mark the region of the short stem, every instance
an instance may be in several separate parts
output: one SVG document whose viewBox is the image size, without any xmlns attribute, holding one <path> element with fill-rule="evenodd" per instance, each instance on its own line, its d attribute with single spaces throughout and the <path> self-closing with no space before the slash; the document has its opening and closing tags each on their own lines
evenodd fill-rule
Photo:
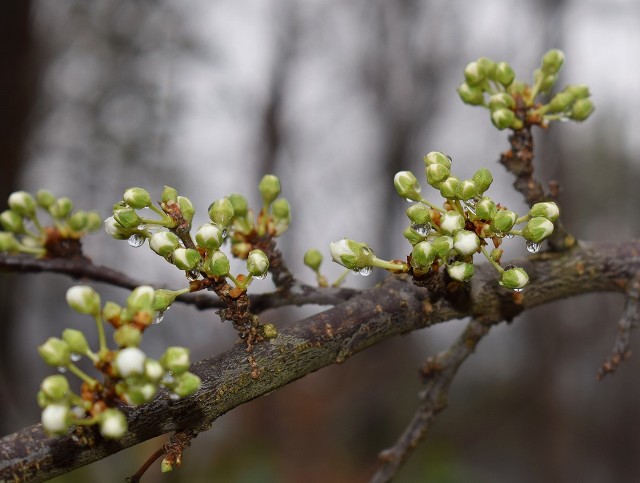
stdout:
<svg viewBox="0 0 640 483">
<path fill-rule="evenodd" d="M 45 255 L 46 253 L 46 249 L 38 247 L 30 247 L 20 244 L 20 246 L 19 251 L 23 253 L 38 255 Z"/>
<path fill-rule="evenodd" d="M 514 225 L 516 225 L 520 224 L 529 220 L 530 216 L 531 215 L 527 214 L 519 218 L 515 221 Z"/>
<path fill-rule="evenodd" d="M 351 271 L 352 270 L 346 269 L 334 282 L 332 285 L 332 287 L 336 287 L 340 286 L 346 277 Z"/>
<path fill-rule="evenodd" d="M 421 197 L 420 202 L 430 207 L 431 208 L 441 212 L 442 213 L 446 213 L 446 210 L 434 204 L 423 198 L 422 199 Z"/>
<path fill-rule="evenodd" d="M 152 204 L 148 208 L 154 212 L 159 215 L 164 219 L 166 219 L 170 218 L 167 214 L 156 206 Z"/>
<path fill-rule="evenodd" d="M 405 273 L 408 272 L 409 268 L 407 264 L 402 262 L 393 262 L 384 260 L 374 257 L 373 262 L 372 260 L 371 266 L 388 270 L 396 272 L 400 271 Z"/>
<path fill-rule="evenodd" d="M 75 375 L 81 379 L 88 384 L 92 388 L 98 384 L 97 380 L 92 378 L 79 368 L 72 362 L 66 367 Z"/>
<path fill-rule="evenodd" d="M 484 246 L 482 246 L 481 249 L 482 254 L 483 254 L 498 272 L 498 273 L 503 274 L 504 270 L 496 261 L 491 258 L 490 254 L 489 254 Z"/>
<path fill-rule="evenodd" d="M 37 215 L 34 214 L 30 219 L 41 234 L 42 232 L 43 234 L 44 230 L 38 219 Z"/>
<path fill-rule="evenodd" d="M 521 236 L 522 234 L 522 230 L 514 230 L 512 229 L 507 233 L 516 236 Z"/>
<path fill-rule="evenodd" d="M 172 220 L 165 218 L 161 220 L 158 220 L 141 217 L 141 224 L 148 225 L 153 225 L 166 227 L 168 228 L 172 226 Z"/>
<path fill-rule="evenodd" d="M 106 340 L 103 321 L 99 313 L 94 316 L 98 332 L 99 340 L 99 347 L 98 356 L 102 359 L 108 351 L 107 345 L 106 344 Z"/>
</svg>

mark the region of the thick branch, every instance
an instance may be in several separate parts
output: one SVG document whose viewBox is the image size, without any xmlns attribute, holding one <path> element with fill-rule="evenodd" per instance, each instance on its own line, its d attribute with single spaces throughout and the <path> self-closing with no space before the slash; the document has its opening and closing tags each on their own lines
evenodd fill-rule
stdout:
<svg viewBox="0 0 640 483">
<path fill-rule="evenodd" d="M 0 440 L 0 480 L 42 481 L 103 458 L 128 447 L 164 433 L 205 428 L 221 415 L 239 405 L 272 391 L 321 368 L 330 365 L 385 339 L 455 318 L 481 314 L 486 323 L 512 319 L 523 310 L 560 299 L 590 292 L 622 292 L 631 278 L 640 270 L 640 243 L 634 241 L 620 244 L 585 244 L 564 252 L 539 254 L 515 262 L 529 272 L 531 283 L 519 297 L 497 285 L 495 271 L 486 265 L 478 268 L 468 297 L 457 297 L 453 300 L 415 285 L 404 276 L 391 276 L 380 286 L 364 292 L 331 309 L 282 328 L 277 338 L 257 345 L 254 349 L 255 359 L 262 371 L 259 380 L 252 379 L 244 345 L 239 343 L 226 352 L 195 364 L 192 370 L 202 378 L 202 389 L 193 396 L 179 401 L 172 401 L 165 392 L 161 393 L 151 403 L 131 410 L 128 415 L 130 432 L 119 442 L 106 442 L 92 429 L 73 435 L 52 439 L 45 437 L 39 424 L 19 431 Z"/>
</svg>

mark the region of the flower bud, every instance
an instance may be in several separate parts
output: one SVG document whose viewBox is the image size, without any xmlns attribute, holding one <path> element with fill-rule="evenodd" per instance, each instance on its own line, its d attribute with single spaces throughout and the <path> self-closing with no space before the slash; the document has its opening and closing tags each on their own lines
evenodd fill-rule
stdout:
<svg viewBox="0 0 640 483">
<path fill-rule="evenodd" d="M 457 194 L 456 194 L 460 184 L 460 180 L 455 176 L 450 176 L 439 185 L 439 190 L 442 197 L 449 199 L 457 199 Z"/>
<path fill-rule="evenodd" d="M 70 387 L 68 381 L 65 376 L 58 374 L 57 375 L 47 376 L 42 382 L 40 387 L 42 391 L 49 400 L 54 401 L 61 401 L 65 399 L 70 390 Z"/>
<path fill-rule="evenodd" d="M 521 289 L 528 284 L 529 280 L 528 275 L 524 269 L 520 268 L 510 268 L 512 269 L 505 270 L 502 274 L 499 284 L 504 287 L 510 289 L 517 290 Z"/>
<path fill-rule="evenodd" d="M 108 439 L 120 439 L 127 433 L 127 423 L 125 415 L 120 410 L 113 408 L 109 408 L 99 414 L 99 425 L 102 436 Z"/>
<path fill-rule="evenodd" d="M 84 211 L 78 211 L 71 215 L 68 220 L 69 227 L 76 232 L 80 232 L 84 230 L 87 226 L 88 222 L 88 214 Z"/>
<path fill-rule="evenodd" d="M 18 191 L 10 194 L 8 201 L 9 208 L 21 216 L 29 218 L 33 218 L 35 216 L 36 204 L 35 200 L 31 194 L 25 191 Z"/>
<path fill-rule="evenodd" d="M 507 90 L 510 95 L 514 96 L 518 95 L 522 96 L 528 88 L 528 85 L 521 81 L 515 80 L 509 86 Z"/>
<path fill-rule="evenodd" d="M 446 259 L 454 245 L 454 241 L 453 237 L 449 236 L 439 236 L 431 242 L 436 253 L 436 256 L 443 259 Z"/>
<path fill-rule="evenodd" d="M 412 227 L 413 226 L 408 226 L 403 232 L 403 236 L 412 244 L 410 245 L 415 245 L 425 239 L 425 236 L 422 235 L 416 232 Z"/>
<path fill-rule="evenodd" d="M 156 289 L 155 292 L 153 305 L 152 310 L 162 312 L 168 309 L 172 304 L 180 293 L 181 292 L 163 289 Z"/>
<path fill-rule="evenodd" d="M 551 74 L 544 77 L 543 78 L 540 84 L 539 90 L 540 92 L 545 94 L 549 94 L 552 88 L 555 84 L 557 81 L 557 74 Z"/>
<path fill-rule="evenodd" d="M 548 112 L 559 113 L 563 112 L 569 108 L 575 99 L 574 95 L 569 92 L 560 92 L 555 95 L 548 104 Z"/>
<path fill-rule="evenodd" d="M 417 201 L 421 199 L 420 193 L 421 187 L 413 173 L 409 171 L 403 171 L 396 173 L 394 179 L 394 185 L 396 190 L 400 196 L 408 200 Z"/>
<path fill-rule="evenodd" d="M 450 277 L 455 280 L 462 282 L 466 282 L 471 279 L 474 273 L 474 265 L 470 263 L 462 262 L 455 262 L 447 266 L 447 271 Z"/>
<path fill-rule="evenodd" d="M 155 382 L 159 382 L 165 374 L 165 370 L 159 362 L 153 359 L 147 358 L 144 365 L 144 373 L 145 377 L 151 381 Z"/>
<path fill-rule="evenodd" d="M 505 108 L 511 110 L 515 108 L 515 101 L 512 96 L 507 93 L 499 93 L 492 95 L 489 99 L 489 108 L 492 112 L 500 108 Z"/>
<path fill-rule="evenodd" d="M 256 249 L 249 252 L 247 259 L 246 266 L 248 272 L 252 275 L 257 277 L 261 277 L 265 275 L 269 267 L 269 261 L 266 254 L 262 250 Z"/>
<path fill-rule="evenodd" d="M 125 240 L 129 238 L 135 231 L 135 230 L 128 229 L 124 228 L 121 224 L 117 222 L 113 215 L 104 220 L 104 226 L 105 230 L 109 235 L 115 239 L 120 240 Z"/>
<path fill-rule="evenodd" d="M 464 75 L 467 83 L 472 86 L 480 84 L 486 77 L 486 72 L 481 64 L 477 62 L 470 62 L 466 67 L 464 71 Z"/>
<path fill-rule="evenodd" d="M 499 210 L 492 219 L 491 223 L 491 227 L 495 232 L 500 233 L 506 233 L 510 231 L 513 227 L 517 219 L 517 215 L 513 211 L 507 210 Z"/>
<path fill-rule="evenodd" d="M 451 210 L 443 214 L 440 221 L 440 226 L 445 232 L 449 234 L 453 234 L 458 231 L 463 229 L 465 225 L 465 221 L 462 215 L 456 211 Z"/>
<path fill-rule="evenodd" d="M 195 213 L 195 209 L 192 203 L 189 198 L 181 196 L 177 196 L 176 200 L 180 209 L 183 218 L 190 224 L 192 221 Z"/>
<path fill-rule="evenodd" d="M 500 130 L 503 130 L 510 127 L 516 118 L 514 112 L 508 109 L 504 108 L 499 108 L 491 113 L 491 119 L 494 126 Z"/>
<path fill-rule="evenodd" d="M 207 259 L 203 268 L 206 272 L 212 275 L 217 277 L 221 277 L 225 276 L 229 273 L 230 269 L 230 265 L 229 261 L 227 257 L 224 253 L 220 251 L 216 251 Z"/>
<path fill-rule="evenodd" d="M 456 198 L 466 201 L 475 197 L 479 194 L 477 188 L 475 184 L 472 180 L 465 180 L 460 182 L 457 188 L 456 193 Z"/>
<path fill-rule="evenodd" d="M 445 154 L 441 152 L 430 152 L 424 156 L 423 160 L 426 168 L 427 167 L 433 164 L 440 164 L 444 166 L 450 170 L 452 161 L 450 157 Z"/>
<path fill-rule="evenodd" d="M 38 347 L 38 352 L 45 362 L 49 365 L 57 367 L 65 367 L 69 365 L 70 361 L 70 350 L 68 344 L 59 338 L 51 337 L 45 343 Z"/>
<path fill-rule="evenodd" d="M 462 101 L 467 104 L 472 105 L 484 105 L 484 92 L 480 87 L 476 86 L 471 86 L 465 82 L 458 87 L 457 91 Z"/>
<path fill-rule="evenodd" d="M 66 433 L 72 423 L 72 415 L 69 406 L 66 404 L 50 404 L 42 411 L 41 420 L 44 429 L 48 434 L 61 435 Z"/>
<path fill-rule="evenodd" d="M 56 200 L 48 209 L 51 216 L 57 219 L 64 219 L 70 214 L 73 209 L 73 204 L 72 200 L 67 197 L 61 197 Z"/>
<path fill-rule="evenodd" d="M 462 255 L 470 255 L 476 253 L 480 246 L 480 240 L 478 236 L 473 232 L 466 230 L 459 230 L 454 236 L 454 248 Z"/>
<path fill-rule="evenodd" d="M 37 205 L 43 208 L 47 209 L 54 203 L 56 199 L 54 195 L 50 191 L 46 190 L 40 190 L 36 192 L 35 198 Z"/>
<path fill-rule="evenodd" d="M 137 375 L 142 375 L 144 372 L 144 364 L 146 357 L 145 353 L 136 347 L 126 347 L 126 348 L 119 350 L 114 360 L 114 365 L 117 370 L 119 375 L 124 378 Z"/>
<path fill-rule="evenodd" d="M 150 239 L 149 244 L 150 248 L 157 254 L 166 258 L 177 248 L 180 246 L 180 240 L 174 233 L 167 231 L 160 231 L 153 234 Z"/>
<path fill-rule="evenodd" d="M 223 241 L 223 230 L 218 225 L 211 223 L 206 223 L 198 229 L 195 238 L 196 242 L 199 246 L 214 251 L 218 250 Z"/>
<path fill-rule="evenodd" d="M 409 219 L 415 224 L 430 224 L 430 209 L 422 203 L 418 203 L 411 206 L 405 211 Z"/>
<path fill-rule="evenodd" d="M 353 240 L 345 239 L 330 244 L 330 252 L 334 261 L 339 264 L 351 270 L 361 269 L 365 267 L 369 266 L 373 263 L 374 255 L 371 249 L 364 243 L 360 243 Z"/>
<path fill-rule="evenodd" d="M 128 297 L 127 302 L 127 308 L 133 312 L 143 311 L 149 311 L 153 310 L 155 294 L 155 291 L 153 287 L 147 285 L 143 285 L 135 288 Z"/>
<path fill-rule="evenodd" d="M 473 182 L 474 182 L 478 192 L 481 196 L 486 190 L 488 190 L 493 181 L 492 173 L 486 168 L 482 168 L 476 171 L 472 177 Z"/>
<path fill-rule="evenodd" d="M 428 184 L 435 188 L 439 188 L 440 184 L 448 178 L 451 174 L 449 168 L 441 164 L 431 164 L 426 169 L 426 176 Z"/>
<path fill-rule="evenodd" d="M 272 211 L 273 225 L 271 228 L 273 231 L 275 236 L 279 236 L 287 230 L 291 222 L 290 207 L 289 202 L 283 198 L 277 198 L 272 205 Z"/>
<path fill-rule="evenodd" d="M 421 241 L 414 246 L 411 255 L 411 266 L 415 268 L 424 270 L 428 270 L 433 263 L 436 256 L 436 252 L 433 246 L 430 242 L 425 241 Z"/>
<path fill-rule="evenodd" d="M 497 208 L 495 203 L 492 199 L 488 197 L 484 197 L 477 203 L 475 208 L 476 214 L 480 219 L 485 220 L 490 220 L 494 217 L 497 212 Z"/>
<path fill-rule="evenodd" d="M 242 195 L 237 193 L 232 193 L 228 198 L 232 205 L 234 212 L 234 216 L 245 217 L 248 213 L 248 203 L 246 198 Z"/>
<path fill-rule="evenodd" d="M 552 234 L 554 228 L 553 223 L 546 218 L 542 217 L 534 217 L 529 220 L 521 235 L 526 239 L 536 243 L 540 243 Z"/>
<path fill-rule="evenodd" d="M 541 68 L 542 72 L 546 74 L 557 74 L 561 67 L 564 61 L 564 56 L 563 52 L 557 49 L 550 50 L 543 56 Z"/>
<path fill-rule="evenodd" d="M 122 308 L 116 303 L 111 301 L 107 301 L 104 305 L 103 309 L 101 314 L 103 319 L 110 322 L 114 322 L 117 320 L 119 320 Z"/>
<path fill-rule="evenodd" d="M 555 202 L 541 202 L 533 205 L 529 213 L 530 217 L 543 217 L 547 219 L 552 222 L 556 221 L 559 216 L 559 208 Z"/>
<path fill-rule="evenodd" d="M 127 229 L 135 229 L 142 223 L 142 219 L 136 212 L 136 211 L 130 208 L 122 209 L 114 212 L 114 217 L 117 222 L 123 227 Z"/>
<path fill-rule="evenodd" d="M 101 302 L 99 294 L 91 287 L 86 285 L 77 285 L 68 289 L 66 293 L 66 300 L 69 306 L 76 311 L 82 314 L 99 315 L 101 308 Z"/>
<path fill-rule="evenodd" d="M 593 102 L 589 99 L 578 99 L 573 106 L 569 117 L 573 120 L 578 121 L 583 121 L 587 119 L 595 109 Z"/>
<path fill-rule="evenodd" d="M 236 257 L 242 259 L 246 259 L 249 253 L 252 249 L 252 245 L 250 243 L 242 242 L 232 242 L 231 249 L 232 254 Z"/>
<path fill-rule="evenodd" d="M 480 68 L 484 71 L 486 76 L 493 79 L 495 72 L 496 66 L 496 62 L 486 57 L 479 57 L 476 61 Z"/>
<path fill-rule="evenodd" d="M 228 198 L 223 198 L 216 201 L 210 205 L 208 212 L 209 216 L 213 223 L 218 225 L 223 228 L 226 228 L 230 223 L 234 215 L 234 211 L 233 206 L 231 202 Z"/>
<path fill-rule="evenodd" d="M 175 376 L 172 391 L 176 394 L 181 397 L 186 397 L 196 392 L 200 388 L 201 384 L 201 379 L 196 375 L 190 372 L 185 372 Z"/>
<path fill-rule="evenodd" d="M 308 249 L 304 256 L 304 264 L 310 268 L 315 272 L 318 272 L 319 269 L 323 260 L 323 257 L 320 251 L 316 249 Z"/>
<path fill-rule="evenodd" d="M 128 405 L 129 404 L 135 406 L 146 403 L 152 400 L 157 391 L 157 387 L 153 384 L 149 382 L 138 382 L 135 384 L 128 384 L 125 391 L 123 392 L 123 396 Z"/>
<path fill-rule="evenodd" d="M 563 91 L 573 94 L 575 99 L 584 99 L 590 97 L 590 93 L 588 85 L 567 85 Z"/>
<path fill-rule="evenodd" d="M 508 87 L 513 81 L 515 77 L 515 73 L 509 64 L 505 62 L 500 62 L 496 64 L 494 76 L 495 80 L 501 84 L 505 87 Z"/>
<path fill-rule="evenodd" d="M 172 252 L 172 263 L 177 267 L 182 270 L 192 270 L 198 265 L 201 260 L 201 256 L 196 249 L 192 249 L 182 248 L 178 248 Z"/>
<path fill-rule="evenodd" d="M 90 350 L 88 343 L 84 335 L 81 331 L 74 329 L 70 329 L 68 328 L 62 331 L 62 338 L 68 345 L 69 349 L 72 353 L 86 355 Z"/>
<path fill-rule="evenodd" d="M 137 187 L 133 187 L 126 190 L 123 196 L 123 200 L 126 204 L 132 208 L 136 209 L 140 209 L 145 208 L 151 206 L 152 202 L 151 196 L 148 191 L 142 188 Z"/>
<path fill-rule="evenodd" d="M 189 353 L 189 349 L 182 347 L 173 346 L 167 348 L 159 360 L 160 364 L 168 371 L 172 371 L 175 375 L 183 373 L 189 369 L 190 364 Z"/>
<path fill-rule="evenodd" d="M 177 202 L 178 192 L 173 188 L 165 185 L 162 193 L 161 198 L 162 203 L 167 203 L 171 201 L 176 202 Z"/>
<path fill-rule="evenodd" d="M 24 226 L 23 217 L 16 212 L 12 210 L 6 210 L 0 214 L 0 223 L 4 229 L 8 232 L 15 233 L 22 233 L 25 231 Z"/>
<path fill-rule="evenodd" d="M 114 342 L 120 347 L 137 347 L 140 343 L 142 338 L 142 334 L 140 330 L 136 327 L 130 324 L 124 324 L 119 327 L 114 331 L 113 336 Z"/>
<path fill-rule="evenodd" d="M 0 232 L 0 252 L 16 252 L 20 250 L 20 245 L 15 237 L 13 233 L 5 232 Z"/>
<path fill-rule="evenodd" d="M 261 180 L 258 187 L 261 196 L 263 201 L 264 205 L 270 205 L 279 195 L 281 191 L 280 180 L 274 175 L 266 174 Z"/>
</svg>

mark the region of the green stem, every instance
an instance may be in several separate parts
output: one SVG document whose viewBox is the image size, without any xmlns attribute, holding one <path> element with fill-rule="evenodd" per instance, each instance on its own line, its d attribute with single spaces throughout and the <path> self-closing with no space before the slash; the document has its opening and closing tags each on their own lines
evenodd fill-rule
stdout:
<svg viewBox="0 0 640 483">
<path fill-rule="evenodd" d="M 351 271 L 352 270 L 346 269 L 334 282 L 332 285 L 332 287 L 336 287 L 340 286 L 346 277 Z"/>
<path fill-rule="evenodd" d="M 446 213 L 446 210 L 434 204 L 423 198 L 422 199 L 421 197 L 420 202 L 430 207 L 431 208 L 441 212 L 442 213 Z"/>
<path fill-rule="evenodd" d="M 81 426 L 81 425 L 88 426 L 96 424 L 99 420 L 98 416 L 92 416 L 94 417 L 86 418 L 74 418 L 74 424 Z"/>
<path fill-rule="evenodd" d="M 24 244 L 19 244 L 19 251 L 23 253 L 38 255 L 45 255 L 46 253 L 46 249 L 38 247 L 31 247 L 23 245 Z"/>
<path fill-rule="evenodd" d="M 104 357 L 108 351 L 107 345 L 106 344 L 106 340 L 103 321 L 100 314 L 96 314 L 94 317 L 95 319 L 98 332 L 99 340 L 99 348 L 98 355 L 101 360 Z"/>
<path fill-rule="evenodd" d="M 148 208 L 154 212 L 159 215 L 164 219 L 170 219 L 170 217 L 163 211 L 156 206 L 152 204 Z"/>
<path fill-rule="evenodd" d="M 530 219 L 530 213 L 519 218 L 515 221 L 514 225 L 517 225 L 527 221 Z"/>
<path fill-rule="evenodd" d="M 393 262 L 384 260 L 374 257 L 371 266 L 380 268 L 396 272 L 401 271 L 405 273 L 408 272 L 409 268 L 407 264 L 402 262 Z"/>
<path fill-rule="evenodd" d="M 503 274 L 504 270 L 496 261 L 491 258 L 490 254 L 489 254 L 484 246 L 481 247 L 481 252 L 498 272 L 498 273 Z"/>
<path fill-rule="evenodd" d="M 88 384 L 91 388 L 95 387 L 98 383 L 97 379 L 92 378 L 79 368 L 72 362 L 70 362 L 67 367 L 72 373 L 81 379 Z"/>
</svg>

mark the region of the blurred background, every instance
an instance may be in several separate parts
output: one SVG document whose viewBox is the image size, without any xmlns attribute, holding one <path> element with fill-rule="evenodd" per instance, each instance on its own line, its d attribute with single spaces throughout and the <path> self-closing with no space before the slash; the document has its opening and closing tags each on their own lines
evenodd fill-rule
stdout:
<svg viewBox="0 0 640 483">
<path fill-rule="evenodd" d="M 518 211 L 525 207 L 497 159 L 508 148 L 507 135 L 492 128 L 487 110 L 462 105 L 455 91 L 466 63 L 481 56 L 510 62 L 519 77 L 527 80 L 548 48 L 561 48 L 567 55 L 560 82 L 589 84 L 597 110 L 585 125 L 555 124 L 546 132 L 536 131 L 537 168 L 540 179 L 560 181 L 564 224 L 581 240 L 624 240 L 638 235 L 640 120 L 640 3 L 630 0 L 435 1 L 401 0 L 242 0 L 238 1 L 6 0 L 0 20 L 0 160 L 0 210 L 12 190 L 44 188 L 72 198 L 78 208 L 99 210 L 105 218 L 126 187 L 142 186 L 158 198 L 165 183 L 176 188 L 199 208 L 195 223 L 204 222 L 210 202 L 236 191 L 257 203 L 257 183 L 265 173 L 277 173 L 293 209 L 293 225 L 279 243 L 295 275 L 311 284 L 314 275 L 301 264 L 304 251 L 315 246 L 328 255 L 328 243 L 346 236 L 368 242 L 382 258 L 404 258 L 410 245 L 403 239 L 406 203 L 395 194 L 392 178 L 399 169 L 423 173 L 422 155 L 433 149 L 451 154 L 456 174 L 465 178 L 482 166 L 492 169 L 495 179 L 490 195 Z M 450 406 L 396 480 L 402 482 L 567 482 L 640 481 L 640 358 L 634 357 L 615 374 L 596 384 L 595 373 L 613 345 L 623 300 L 619 295 L 596 294 L 542 307 L 494 329 L 463 368 L 452 388 Z M 147 481 L 312 482 L 366 482 L 375 470 L 377 452 L 393 443 L 412 416 L 421 387 L 417 369 L 428 356 L 448 346 L 465 322 L 456 321 L 390 341 L 230 412 L 192 443 L 182 469 L 161 477 L 155 464 Z M 36 346 L 66 327 L 81 327 L 91 321 L 68 310 L 63 295 L 73 281 L 63 276 L 0 273 L 0 429 L 3 435 L 40 420 L 35 397 L 40 380 L 51 372 L 37 356 Z M 225 350 L 235 341 L 234 329 L 212 313 L 176 307 L 145 337 L 144 350 L 157 358 L 167 344 L 191 346 L 194 361 Z M 101 233 L 87 237 L 84 250 L 97 263 L 121 269 L 140 280 L 184 287 L 184 277 L 146 248 L 132 248 Z M 167 438 L 158 438 L 55 480 L 59 482 L 111 482 L 132 474 Z M 322 306 L 265 312 L 262 319 L 278 324 L 317 312 Z M 346 285 L 368 288 L 385 274 L 350 277 Z M 104 300 L 124 301 L 127 292 L 98 285 Z M 525 247 L 513 242 L 507 258 L 526 255 Z M 323 270 L 333 281 L 341 270 L 327 261 Z M 267 279 L 251 289 L 270 290 Z"/>
</svg>

